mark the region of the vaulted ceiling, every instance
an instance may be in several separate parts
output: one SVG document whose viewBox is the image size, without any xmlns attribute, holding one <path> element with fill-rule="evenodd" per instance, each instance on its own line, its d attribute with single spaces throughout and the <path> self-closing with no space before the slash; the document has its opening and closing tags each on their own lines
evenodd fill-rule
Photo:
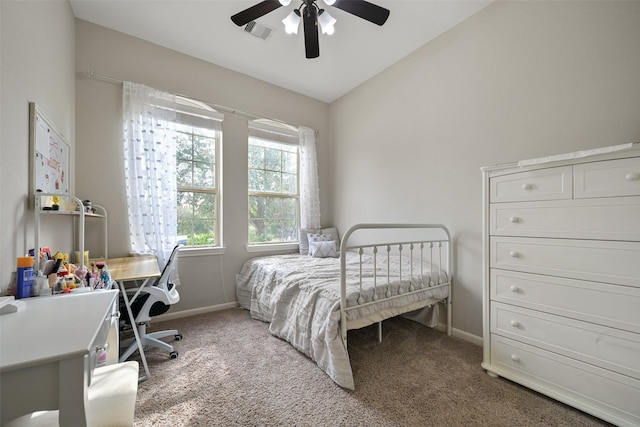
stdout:
<svg viewBox="0 0 640 427">
<path fill-rule="evenodd" d="M 140 38 L 325 102 L 333 101 L 420 47 L 487 6 L 493 0 L 371 0 L 371 2 L 391 10 L 389 18 L 383 26 L 378 26 L 334 7 L 325 5 L 322 0 L 317 3 L 337 19 L 334 35 L 320 35 L 320 57 L 306 60 L 302 25 L 297 35 L 287 35 L 281 21 L 294 9 L 300 6 L 300 0 L 295 0 L 256 20 L 259 28 L 266 27 L 269 34 L 265 40 L 232 23 L 230 16 L 260 2 L 253 0 L 70 0 L 73 13 L 78 18 Z"/>
</svg>

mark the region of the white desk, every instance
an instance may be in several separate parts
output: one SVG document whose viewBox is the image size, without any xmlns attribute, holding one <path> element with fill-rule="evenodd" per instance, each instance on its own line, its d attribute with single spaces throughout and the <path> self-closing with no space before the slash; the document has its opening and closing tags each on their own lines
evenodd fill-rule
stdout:
<svg viewBox="0 0 640 427">
<path fill-rule="evenodd" d="M 115 289 L 82 293 L 28 298 L 23 300 L 26 305 L 21 311 L 0 315 L 0 423 L 3 424 L 12 419 L 34 411 L 59 409 L 59 422 L 61 426 L 87 427 L 87 392 L 98 355 L 104 350 L 109 330 L 113 324 L 114 309 L 118 293 Z"/>
</svg>

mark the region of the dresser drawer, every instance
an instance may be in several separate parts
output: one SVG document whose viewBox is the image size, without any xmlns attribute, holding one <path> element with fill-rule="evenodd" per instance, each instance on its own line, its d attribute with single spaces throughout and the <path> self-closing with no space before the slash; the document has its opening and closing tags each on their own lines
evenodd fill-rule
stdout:
<svg viewBox="0 0 640 427">
<path fill-rule="evenodd" d="M 633 333 L 559 316 L 495 302 L 491 304 L 491 332 L 509 338 L 519 341 L 579 360 L 635 378 L 640 380 L 640 334 Z"/>
<path fill-rule="evenodd" d="M 588 364 L 509 339 L 491 334 L 491 371 L 574 406 L 619 425 L 640 425 L 640 406 L 637 401 L 640 394 L 640 381 Z"/>
<path fill-rule="evenodd" d="M 491 269 L 490 278 L 490 300 L 510 304 L 611 327 L 636 333 L 640 333 L 640 288 L 561 278 L 557 277 L 516 272 L 505 270 Z"/>
<path fill-rule="evenodd" d="M 523 238 L 508 237 L 490 237 L 490 267 L 532 273 L 631 286 L 640 287 L 640 242 L 630 242 L 558 239 Z"/>
<path fill-rule="evenodd" d="M 617 198 L 550 201 L 490 204 L 489 234 L 493 235 L 510 236 L 545 237 L 571 238 L 634 241 L 640 241 L 640 197 L 615 197 Z"/>
<path fill-rule="evenodd" d="M 568 199 L 572 198 L 572 169 L 569 165 L 568 167 L 560 167 L 503 175 L 490 178 L 489 187 L 490 194 L 489 199 L 491 203 L 521 201 L 549 200 Z"/>
<path fill-rule="evenodd" d="M 640 157 L 631 158 L 574 165 L 575 193 L 575 198 L 581 198 L 605 197 L 620 196 L 636 196 L 640 195 Z"/>
</svg>

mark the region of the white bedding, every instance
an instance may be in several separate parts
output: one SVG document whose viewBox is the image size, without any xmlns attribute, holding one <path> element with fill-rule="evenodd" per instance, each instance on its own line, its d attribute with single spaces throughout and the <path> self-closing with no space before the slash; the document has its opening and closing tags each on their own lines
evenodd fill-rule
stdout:
<svg viewBox="0 0 640 427">
<path fill-rule="evenodd" d="M 239 303 L 251 312 L 252 317 L 270 323 L 269 329 L 272 334 L 288 341 L 297 349 L 315 361 L 339 386 L 354 390 L 354 382 L 346 346 L 341 338 L 340 325 L 340 262 L 338 258 L 315 258 L 305 255 L 291 254 L 255 258 L 246 262 L 236 280 L 236 292 Z M 449 286 L 427 288 L 415 293 L 408 294 L 410 271 L 410 261 L 407 256 L 402 259 L 402 283 L 397 280 L 400 263 L 397 257 L 391 256 L 391 295 L 398 295 L 400 286 L 402 297 L 378 302 L 347 313 L 349 329 L 359 328 L 390 317 L 429 306 L 448 297 Z M 373 301 L 373 265 L 363 271 L 363 294 L 358 292 L 359 254 L 347 252 L 347 292 L 348 306 L 356 305 L 357 297 L 362 296 L 365 302 Z M 446 282 L 446 274 L 437 270 L 432 273 L 423 269 L 424 277 L 420 277 L 419 263 L 414 261 L 412 283 L 419 289 L 423 278 L 427 284 L 432 279 L 437 286 L 439 278 Z M 377 254 L 377 291 L 381 298 L 387 287 L 387 265 L 386 256 Z M 429 313 L 429 323 L 437 322 L 437 310 L 435 305 Z M 372 256 L 363 254 L 363 260 L 372 260 Z"/>
</svg>

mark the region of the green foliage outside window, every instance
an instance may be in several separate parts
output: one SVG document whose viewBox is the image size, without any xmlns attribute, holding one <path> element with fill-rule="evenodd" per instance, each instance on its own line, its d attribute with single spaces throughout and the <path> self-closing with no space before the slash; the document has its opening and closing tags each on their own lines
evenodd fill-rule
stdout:
<svg viewBox="0 0 640 427">
<path fill-rule="evenodd" d="M 249 201 L 249 243 L 271 243 L 297 241 L 298 217 L 298 147 L 292 145 L 263 140 L 258 138 L 249 138 L 248 177 Z"/>
<path fill-rule="evenodd" d="M 185 125 L 177 125 L 177 145 L 178 227 L 178 234 L 182 242 L 188 245 L 217 245 L 216 233 L 217 227 L 216 219 L 217 203 L 216 155 L 216 139 L 217 131 Z"/>
</svg>

